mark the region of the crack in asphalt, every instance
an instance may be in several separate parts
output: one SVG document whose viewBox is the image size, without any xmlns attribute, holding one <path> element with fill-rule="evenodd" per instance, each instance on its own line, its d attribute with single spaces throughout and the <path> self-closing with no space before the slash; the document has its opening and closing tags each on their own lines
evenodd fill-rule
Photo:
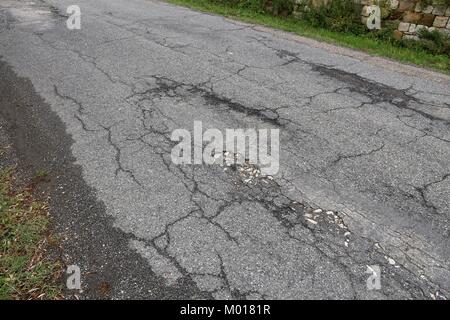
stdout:
<svg viewBox="0 0 450 320">
<path fill-rule="evenodd" d="M 385 147 L 385 144 L 383 143 L 378 147 L 373 149 L 366 152 L 362 152 L 357 154 L 345 155 L 338 155 L 337 159 L 333 160 L 333 161 L 331 164 L 331 166 L 333 166 L 337 164 L 339 162 L 346 159 L 352 159 L 371 155 L 381 150 Z"/>
<path fill-rule="evenodd" d="M 414 187 L 416 191 L 418 191 L 423 201 L 424 206 L 428 208 L 433 210 L 434 213 L 438 213 L 438 208 L 434 205 L 432 204 L 430 200 L 427 199 L 427 192 L 430 187 L 436 184 L 438 184 L 450 177 L 450 173 L 448 173 L 444 175 L 439 179 L 435 181 L 430 182 L 420 187 Z"/>
</svg>

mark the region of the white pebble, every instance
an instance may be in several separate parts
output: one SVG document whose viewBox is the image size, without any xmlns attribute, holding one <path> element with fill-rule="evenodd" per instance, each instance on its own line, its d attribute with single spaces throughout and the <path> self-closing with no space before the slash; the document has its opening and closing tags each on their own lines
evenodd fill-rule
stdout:
<svg viewBox="0 0 450 320">
<path fill-rule="evenodd" d="M 312 224 L 315 224 L 313 225 L 317 224 L 317 221 L 307 218 L 305 219 Z"/>
</svg>

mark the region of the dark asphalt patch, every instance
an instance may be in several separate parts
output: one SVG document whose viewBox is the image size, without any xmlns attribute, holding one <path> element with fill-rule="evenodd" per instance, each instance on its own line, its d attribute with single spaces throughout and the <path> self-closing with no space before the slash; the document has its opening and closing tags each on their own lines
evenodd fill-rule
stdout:
<svg viewBox="0 0 450 320">
<path fill-rule="evenodd" d="M 414 112 L 427 119 L 433 121 L 440 121 L 449 126 L 449 121 L 443 118 L 435 116 L 429 113 L 408 106 L 409 102 L 425 103 L 405 93 L 407 90 L 402 90 L 396 89 L 383 84 L 368 80 L 358 75 L 334 68 L 317 65 L 312 65 L 312 70 L 318 72 L 323 75 L 343 82 L 349 85 L 352 91 L 365 95 L 371 98 L 373 104 L 384 102 L 394 105 L 398 108 Z"/>
</svg>

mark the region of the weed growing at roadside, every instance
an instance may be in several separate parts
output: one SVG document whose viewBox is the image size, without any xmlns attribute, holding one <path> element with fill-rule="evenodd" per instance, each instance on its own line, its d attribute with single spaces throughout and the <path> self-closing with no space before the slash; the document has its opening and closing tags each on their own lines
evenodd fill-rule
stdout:
<svg viewBox="0 0 450 320">
<path fill-rule="evenodd" d="M 11 169 L 0 171 L 0 300 L 11 299 L 54 299 L 59 297 L 61 289 L 57 282 L 61 269 L 59 263 L 46 258 L 46 250 L 55 240 L 49 234 L 48 203 L 34 199 L 31 188 L 24 188 L 16 189 L 13 185 L 14 178 Z"/>
</svg>

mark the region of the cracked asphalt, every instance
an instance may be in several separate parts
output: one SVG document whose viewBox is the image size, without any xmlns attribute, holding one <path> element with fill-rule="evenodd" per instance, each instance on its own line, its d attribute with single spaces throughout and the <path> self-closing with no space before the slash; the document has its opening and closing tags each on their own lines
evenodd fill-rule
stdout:
<svg viewBox="0 0 450 320">
<path fill-rule="evenodd" d="M 72 0 L 0 1 L 1 117 L 9 123 L 9 133 L 28 161 L 53 169 L 54 201 L 52 207 L 59 231 L 65 234 L 66 263 L 79 265 L 84 273 L 82 298 L 100 297 L 94 286 L 108 282 L 107 298 L 306 299 L 445 299 L 450 296 L 450 77 L 255 25 L 246 24 L 156 1 L 142 0 L 77 0 L 81 10 L 81 30 L 67 30 L 65 13 Z M 259 176 L 246 183 L 238 166 L 174 165 L 171 160 L 171 132 L 178 128 L 193 130 L 194 121 L 202 121 L 203 129 L 248 128 L 280 129 L 280 171 L 272 177 Z M 368 290 L 366 268 L 375 264 L 381 267 L 381 290 Z"/>
</svg>

